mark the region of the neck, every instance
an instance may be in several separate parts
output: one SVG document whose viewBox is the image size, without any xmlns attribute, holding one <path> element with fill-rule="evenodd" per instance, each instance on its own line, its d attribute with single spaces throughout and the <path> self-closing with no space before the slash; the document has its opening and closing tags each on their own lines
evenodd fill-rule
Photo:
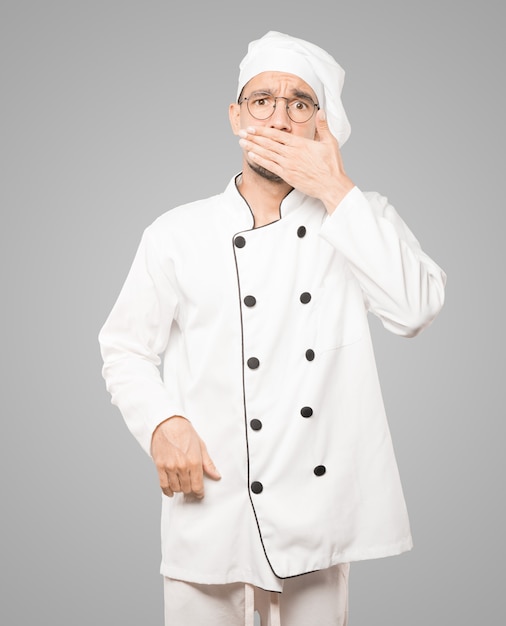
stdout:
<svg viewBox="0 0 506 626">
<path fill-rule="evenodd" d="M 239 190 L 253 212 L 255 228 L 268 224 L 280 218 L 280 205 L 282 201 L 293 188 L 284 181 L 270 181 L 251 169 L 247 163 L 244 163 L 241 181 L 238 185 Z"/>
</svg>

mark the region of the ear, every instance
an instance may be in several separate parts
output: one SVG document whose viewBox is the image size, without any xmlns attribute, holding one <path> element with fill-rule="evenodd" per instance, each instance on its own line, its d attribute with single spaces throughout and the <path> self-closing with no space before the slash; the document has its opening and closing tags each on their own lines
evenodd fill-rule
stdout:
<svg viewBox="0 0 506 626">
<path fill-rule="evenodd" d="M 229 118 L 232 130 L 235 135 L 237 135 L 241 127 L 240 120 L 240 115 L 241 109 L 239 103 L 233 103 L 229 105 Z"/>
</svg>

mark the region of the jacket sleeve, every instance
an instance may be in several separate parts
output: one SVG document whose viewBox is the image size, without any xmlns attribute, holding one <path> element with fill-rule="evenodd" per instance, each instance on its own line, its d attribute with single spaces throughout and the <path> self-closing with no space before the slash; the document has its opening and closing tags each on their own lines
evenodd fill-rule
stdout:
<svg viewBox="0 0 506 626">
<path fill-rule="evenodd" d="M 150 454 L 152 434 L 157 425 L 172 415 L 183 414 L 175 380 L 162 381 L 159 367 L 161 363 L 160 354 L 166 350 L 178 305 L 178 300 L 173 265 L 170 261 L 161 262 L 152 233 L 148 227 L 144 233 L 129 273 L 114 307 L 99 334 L 101 352 L 104 363 L 102 373 L 113 404 L 119 408 L 130 430 L 146 452 Z"/>
<path fill-rule="evenodd" d="M 406 337 L 414 337 L 431 323 L 443 305 L 446 276 L 439 266 L 423 252 L 418 241 L 385 197 L 373 192 L 362 193 L 356 186 L 348 194 L 324 223 L 320 234 L 346 258 L 352 272 L 360 284 L 369 310 L 380 318 L 385 328 L 396 334 Z"/>
</svg>

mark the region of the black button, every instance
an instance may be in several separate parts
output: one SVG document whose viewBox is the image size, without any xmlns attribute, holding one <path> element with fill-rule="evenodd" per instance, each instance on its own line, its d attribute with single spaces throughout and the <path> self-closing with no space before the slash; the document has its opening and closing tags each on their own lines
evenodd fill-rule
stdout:
<svg viewBox="0 0 506 626">
<path fill-rule="evenodd" d="M 304 418 L 308 418 L 312 416 L 313 414 L 313 409 L 310 407 L 303 407 L 300 412 L 301 414 Z"/>
<path fill-rule="evenodd" d="M 304 226 L 300 226 L 297 231 L 297 234 L 299 238 L 303 238 L 306 234 L 306 229 Z"/>
<path fill-rule="evenodd" d="M 300 297 L 300 301 L 305 304 L 310 302 L 311 298 L 311 294 L 308 292 L 303 292 Z"/>
<path fill-rule="evenodd" d="M 315 356 L 315 352 L 311 349 L 308 349 L 305 354 L 307 360 L 310 361 L 314 360 Z"/>
<path fill-rule="evenodd" d="M 262 422 L 258 419 L 253 419 L 250 421 L 250 425 L 253 430 L 257 431 L 261 429 L 262 427 Z"/>
<path fill-rule="evenodd" d="M 241 248 L 242 248 L 246 245 L 246 241 L 244 237 L 240 236 L 237 236 L 234 242 L 236 247 Z"/>
<path fill-rule="evenodd" d="M 258 494 L 259 494 L 263 491 L 263 487 L 262 483 L 258 482 L 259 481 L 254 481 L 251 485 L 251 489 L 253 493 Z"/>
<path fill-rule="evenodd" d="M 326 472 L 326 467 L 323 465 L 319 465 L 314 468 L 314 474 L 317 476 L 323 476 Z"/>
<path fill-rule="evenodd" d="M 249 307 L 251 307 L 255 306 L 256 302 L 256 298 L 253 296 L 249 295 L 244 298 L 244 304 Z"/>
<path fill-rule="evenodd" d="M 247 364 L 250 369 L 256 369 L 259 367 L 260 363 L 257 357 L 252 357 L 248 359 Z"/>
</svg>

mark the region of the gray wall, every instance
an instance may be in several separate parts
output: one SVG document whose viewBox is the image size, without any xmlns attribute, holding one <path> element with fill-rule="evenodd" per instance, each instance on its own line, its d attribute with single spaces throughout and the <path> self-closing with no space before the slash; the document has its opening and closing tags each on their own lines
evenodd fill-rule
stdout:
<svg viewBox="0 0 506 626">
<path fill-rule="evenodd" d="M 126 626 L 162 625 L 161 579 L 159 575 L 159 494 L 155 471 L 105 394 L 96 336 L 117 295 L 144 227 L 161 213 L 182 202 L 220 192 L 240 166 L 240 150 L 228 127 L 227 106 L 234 96 L 239 63 L 248 42 L 273 29 L 308 39 L 329 50 L 348 72 L 343 97 L 353 130 L 342 154 L 349 174 L 362 189 L 385 193 L 449 277 L 446 308 L 430 329 L 412 341 L 391 336 L 372 320 L 383 389 L 413 528 L 415 549 L 407 555 L 353 565 L 351 583 L 351 626 L 386 624 L 392 626 L 502 624 L 505 618 L 500 586 L 504 553 L 504 435 L 503 376 L 504 203 L 501 183 L 504 176 L 504 39 L 499 1 L 361 1 L 268 2 L 70 1 L 3 0 L 0 11 L 2 207 L 2 426 L 1 441 L 2 521 L 0 623 L 12 626 L 32 624 Z"/>
</svg>

